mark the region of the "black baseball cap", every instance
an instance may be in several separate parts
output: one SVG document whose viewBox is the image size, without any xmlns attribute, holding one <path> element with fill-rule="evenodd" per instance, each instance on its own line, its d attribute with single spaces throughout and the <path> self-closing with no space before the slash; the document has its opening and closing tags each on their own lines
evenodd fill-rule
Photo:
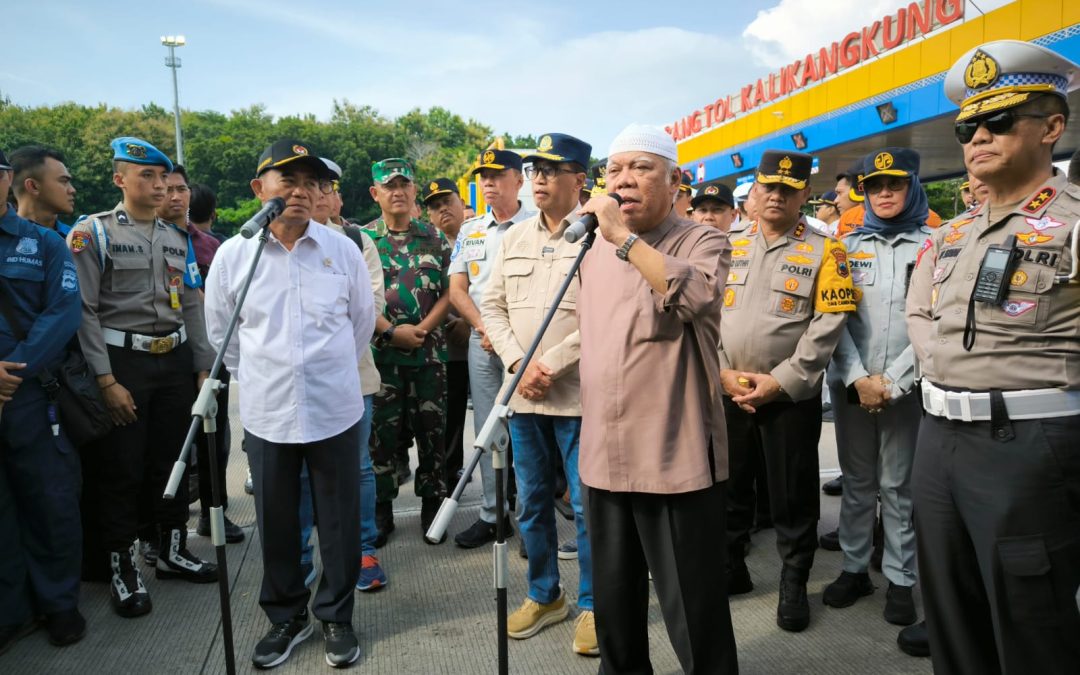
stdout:
<svg viewBox="0 0 1080 675">
<path fill-rule="evenodd" d="M 458 194 L 458 189 L 456 184 L 450 178 L 442 177 L 434 180 L 425 185 L 422 194 L 422 200 L 425 204 L 432 198 L 441 196 L 447 194 Z"/>
<path fill-rule="evenodd" d="M 282 139 L 275 142 L 265 149 L 259 158 L 256 173 L 257 178 L 268 170 L 281 167 L 291 163 L 307 165 L 321 178 L 332 178 L 331 171 L 325 163 L 312 149 L 310 145 L 294 139 Z"/>
<path fill-rule="evenodd" d="M 728 205 L 734 208 L 735 204 L 734 197 L 730 188 L 719 180 L 715 180 L 700 184 L 697 188 L 697 192 L 691 201 L 691 207 L 695 208 L 707 200 L 714 200 Z"/>
</svg>

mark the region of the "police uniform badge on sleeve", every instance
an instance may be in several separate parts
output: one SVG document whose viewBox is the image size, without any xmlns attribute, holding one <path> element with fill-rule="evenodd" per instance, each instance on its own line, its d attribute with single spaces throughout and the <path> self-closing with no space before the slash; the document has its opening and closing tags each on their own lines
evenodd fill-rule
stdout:
<svg viewBox="0 0 1080 675">
<path fill-rule="evenodd" d="M 91 235 L 87 232 L 77 231 L 72 234 L 72 238 L 70 244 L 71 251 L 75 254 L 79 253 L 86 249 L 90 245 Z"/>
</svg>

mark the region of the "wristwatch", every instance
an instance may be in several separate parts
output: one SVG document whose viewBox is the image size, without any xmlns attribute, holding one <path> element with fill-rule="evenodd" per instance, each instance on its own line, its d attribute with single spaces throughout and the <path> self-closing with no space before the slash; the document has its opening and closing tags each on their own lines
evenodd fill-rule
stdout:
<svg viewBox="0 0 1080 675">
<path fill-rule="evenodd" d="M 628 263 L 628 256 L 630 249 L 639 238 L 636 234 L 631 233 L 626 239 L 623 244 L 616 252 L 616 256 L 621 260 Z"/>
<path fill-rule="evenodd" d="M 385 330 L 377 335 L 374 342 L 376 347 L 383 348 L 389 345 L 392 339 L 396 327 L 392 325 Z"/>
</svg>

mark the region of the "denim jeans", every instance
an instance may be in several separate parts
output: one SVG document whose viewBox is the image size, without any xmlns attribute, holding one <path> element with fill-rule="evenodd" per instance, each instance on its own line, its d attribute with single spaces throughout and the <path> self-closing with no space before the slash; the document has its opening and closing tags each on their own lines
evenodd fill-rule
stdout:
<svg viewBox="0 0 1080 675">
<path fill-rule="evenodd" d="M 579 577 L 578 607 L 583 610 L 593 610 L 591 553 L 582 506 L 578 468 L 578 458 L 581 418 L 517 413 L 510 418 L 510 431 L 515 450 L 515 472 L 518 485 L 519 526 L 528 555 L 528 597 L 541 604 L 553 602 L 559 596 L 558 545 L 554 505 L 556 453 L 561 453 L 577 529 Z"/>
<path fill-rule="evenodd" d="M 364 400 L 364 413 L 359 422 L 360 446 L 360 483 L 359 487 L 361 510 L 361 546 L 363 555 L 374 555 L 375 551 L 374 541 L 377 535 L 377 529 L 375 523 L 375 478 L 369 451 L 373 404 L 373 395 L 365 395 Z M 300 489 L 301 493 L 300 510 L 302 563 L 311 563 L 314 549 L 311 543 L 311 534 L 314 527 L 313 505 L 306 463 L 302 467 Z"/>
</svg>

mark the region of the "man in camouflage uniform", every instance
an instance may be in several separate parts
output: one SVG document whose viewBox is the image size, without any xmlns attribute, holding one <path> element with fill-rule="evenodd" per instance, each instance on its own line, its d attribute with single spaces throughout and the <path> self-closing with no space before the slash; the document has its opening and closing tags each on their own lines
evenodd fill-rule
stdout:
<svg viewBox="0 0 1080 675">
<path fill-rule="evenodd" d="M 392 502 L 399 490 L 393 455 L 406 423 L 417 439 L 419 461 L 414 482 L 415 494 L 422 498 L 422 530 L 427 531 L 446 492 L 444 471 L 446 400 L 446 344 L 442 326 L 448 310 L 450 247 L 443 235 L 432 226 L 410 217 L 416 194 L 413 169 L 406 159 L 391 158 L 373 164 L 371 194 L 382 210 L 381 217 L 363 228 L 377 246 L 384 271 L 386 305 L 382 316 L 377 317 L 374 346 L 375 361 L 382 379 L 382 388 L 375 397 L 370 451 L 376 475 L 376 522 L 382 542 L 394 528 Z"/>
</svg>

